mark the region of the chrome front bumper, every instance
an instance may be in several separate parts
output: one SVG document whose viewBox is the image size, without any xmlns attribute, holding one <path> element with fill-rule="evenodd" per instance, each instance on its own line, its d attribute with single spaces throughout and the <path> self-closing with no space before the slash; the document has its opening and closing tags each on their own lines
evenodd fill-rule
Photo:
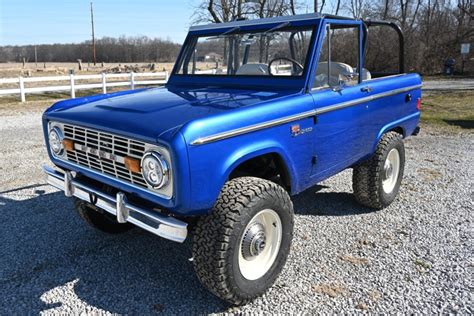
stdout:
<svg viewBox="0 0 474 316">
<path fill-rule="evenodd" d="M 140 208 L 129 203 L 128 202 L 124 193 L 118 192 L 114 197 L 83 184 L 79 181 L 73 178 L 71 172 L 61 172 L 47 166 L 42 167 L 47 176 L 47 182 L 54 187 L 63 191 L 67 197 L 76 197 L 110 213 L 116 217 L 119 223 L 131 223 L 163 238 L 178 242 L 184 242 L 187 235 L 187 224 L 175 218 L 162 215 L 154 211 Z"/>
</svg>

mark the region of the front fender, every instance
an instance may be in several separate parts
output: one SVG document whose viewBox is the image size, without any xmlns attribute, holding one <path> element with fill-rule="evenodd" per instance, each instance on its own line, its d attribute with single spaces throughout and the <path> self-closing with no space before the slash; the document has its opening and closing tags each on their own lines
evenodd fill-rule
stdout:
<svg viewBox="0 0 474 316">
<path fill-rule="evenodd" d="M 283 145 L 275 140 L 261 137 L 257 141 L 253 135 L 246 135 L 239 138 L 233 138 L 222 141 L 199 146 L 190 146 L 188 149 L 191 180 L 191 192 L 192 210 L 189 210 L 189 215 L 202 215 L 208 213 L 212 208 L 219 195 L 220 191 L 232 172 L 242 163 L 248 160 L 264 154 L 274 153 L 280 156 L 286 167 L 291 183 L 292 188 L 297 186 L 295 173 L 295 169 L 293 161 Z M 249 139 L 244 141 L 243 138 Z"/>
<path fill-rule="evenodd" d="M 293 188 L 297 186 L 294 165 L 293 161 L 281 144 L 273 140 L 262 140 L 264 141 L 254 142 L 242 147 L 236 149 L 225 161 L 222 165 L 221 173 L 223 176 L 220 182 L 222 187 L 229 177 L 230 175 L 240 164 L 253 158 L 267 154 L 277 154 L 282 160 L 289 175 L 291 187 Z"/>
<path fill-rule="evenodd" d="M 297 95 L 241 109 L 214 116 L 187 124 L 181 130 L 188 146 L 188 152 L 191 181 L 191 203 L 192 207 L 189 211 L 190 215 L 199 215 L 206 214 L 213 206 L 222 188 L 232 171 L 239 165 L 245 161 L 261 155 L 272 153 L 277 154 L 285 165 L 290 181 L 292 193 L 300 192 L 305 186 L 304 179 L 309 179 L 312 166 L 313 144 L 314 133 L 312 133 L 315 122 L 313 117 L 304 116 L 300 119 L 291 120 L 286 122 L 240 133 L 227 137 L 219 138 L 203 143 L 195 142 L 202 137 L 213 135 L 269 122 L 298 114 L 309 112 L 314 107 L 313 98 L 309 95 Z M 307 132 L 296 135 L 291 131 L 294 125 Z"/>
<path fill-rule="evenodd" d="M 237 166 L 249 159 L 262 155 L 272 153 L 279 155 L 285 165 L 290 181 L 292 193 L 298 193 L 304 186 L 304 179 L 308 179 L 311 168 L 312 145 L 312 134 L 310 133 L 297 137 L 291 137 L 289 124 L 279 126 L 218 141 L 196 146 L 190 145 L 188 147 L 191 182 L 191 204 L 194 208 L 190 211 L 190 215 L 200 215 L 208 213 L 213 206 L 223 186 Z M 305 119 L 300 122 L 302 129 L 313 124 L 313 119 Z"/>
</svg>

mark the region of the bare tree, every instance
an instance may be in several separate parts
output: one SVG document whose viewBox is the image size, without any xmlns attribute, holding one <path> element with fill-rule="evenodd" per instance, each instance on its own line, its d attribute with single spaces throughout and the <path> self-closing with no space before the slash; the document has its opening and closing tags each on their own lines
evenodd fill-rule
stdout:
<svg viewBox="0 0 474 316">
<path fill-rule="evenodd" d="M 406 58 L 407 69 L 424 73 L 435 73 L 440 71 L 445 60 L 450 57 L 460 60 L 460 43 L 474 43 L 474 2 L 470 0 L 380 0 L 374 3 L 367 0 L 322 0 L 317 2 L 317 11 L 335 14 L 348 15 L 364 19 L 380 19 L 393 21 L 401 26 L 405 34 Z M 305 11 L 305 2 L 296 0 L 258 0 L 250 2 L 243 0 L 206 0 L 201 3 L 194 17 L 194 22 L 203 23 L 207 22 L 220 23 L 242 18 L 252 19 L 294 14 Z M 106 37 L 97 40 L 97 61 L 112 62 L 170 62 L 174 61 L 181 46 L 168 40 L 139 37 L 125 37 L 115 38 Z M 373 28 L 369 34 L 369 46 L 365 64 L 368 68 L 389 69 L 397 64 L 398 42 L 395 31 Z M 79 58 L 86 62 L 91 60 L 89 52 L 90 40 L 82 43 L 71 44 L 37 45 L 38 62 L 76 62 Z M 0 62 L 35 60 L 34 46 L 0 46 Z M 265 37 L 261 37 L 259 44 L 261 48 L 260 56 L 261 62 L 265 61 L 267 43 Z M 226 52 L 232 43 L 225 42 Z M 238 56 L 233 55 L 232 62 L 234 63 Z M 474 72 L 474 62 L 471 67 Z"/>
</svg>

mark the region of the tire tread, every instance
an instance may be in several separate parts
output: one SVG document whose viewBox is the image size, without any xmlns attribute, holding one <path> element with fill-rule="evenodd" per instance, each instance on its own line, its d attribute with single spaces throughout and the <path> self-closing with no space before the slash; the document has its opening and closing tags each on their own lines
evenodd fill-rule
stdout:
<svg viewBox="0 0 474 316">
<path fill-rule="evenodd" d="M 201 218 L 195 226 L 193 248 L 193 262 L 196 273 L 201 283 L 214 294 L 220 298 L 235 305 L 243 304 L 254 298 L 243 293 L 232 283 L 232 267 L 228 259 L 234 229 L 244 211 L 258 198 L 264 196 L 269 196 L 273 199 L 278 199 L 286 209 L 293 211 L 293 205 L 286 191 L 275 183 L 258 178 L 248 177 L 243 177 L 231 180 L 225 184 L 214 206 L 212 213 Z"/>
<path fill-rule="evenodd" d="M 402 142 L 403 138 L 401 134 L 392 131 L 383 135 L 377 146 L 375 153 L 366 161 L 356 166 L 353 171 L 353 188 L 355 199 L 361 204 L 368 207 L 376 209 L 380 209 L 386 206 L 381 196 L 379 187 L 381 182 L 381 166 L 383 166 L 384 153 L 386 153 L 389 147 L 396 142 Z"/>
</svg>

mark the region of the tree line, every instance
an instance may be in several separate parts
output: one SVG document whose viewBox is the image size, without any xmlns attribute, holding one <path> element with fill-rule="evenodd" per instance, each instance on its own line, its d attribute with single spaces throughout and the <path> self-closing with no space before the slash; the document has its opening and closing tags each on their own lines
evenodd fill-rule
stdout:
<svg viewBox="0 0 474 316">
<path fill-rule="evenodd" d="M 96 41 L 97 62 L 121 62 L 125 63 L 144 62 L 173 62 L 179 52 L 181 45 L 168 40 L 156 38 L 153 39 L 145 36 L 135 37 L 129 37 L 123 36 L 118 38 L 104 37 Z M 85 62 L 92 62 L 92 45 L 91 40 L 76 44 L 56 44 L 46 45 L 6 46 L 0 47 L 0 62 L 22 62 L 24 57 L 27 62 L 33 62 L 36 60 L 39 62 L 75 62 L 79 59 Z"/>
</svg>

